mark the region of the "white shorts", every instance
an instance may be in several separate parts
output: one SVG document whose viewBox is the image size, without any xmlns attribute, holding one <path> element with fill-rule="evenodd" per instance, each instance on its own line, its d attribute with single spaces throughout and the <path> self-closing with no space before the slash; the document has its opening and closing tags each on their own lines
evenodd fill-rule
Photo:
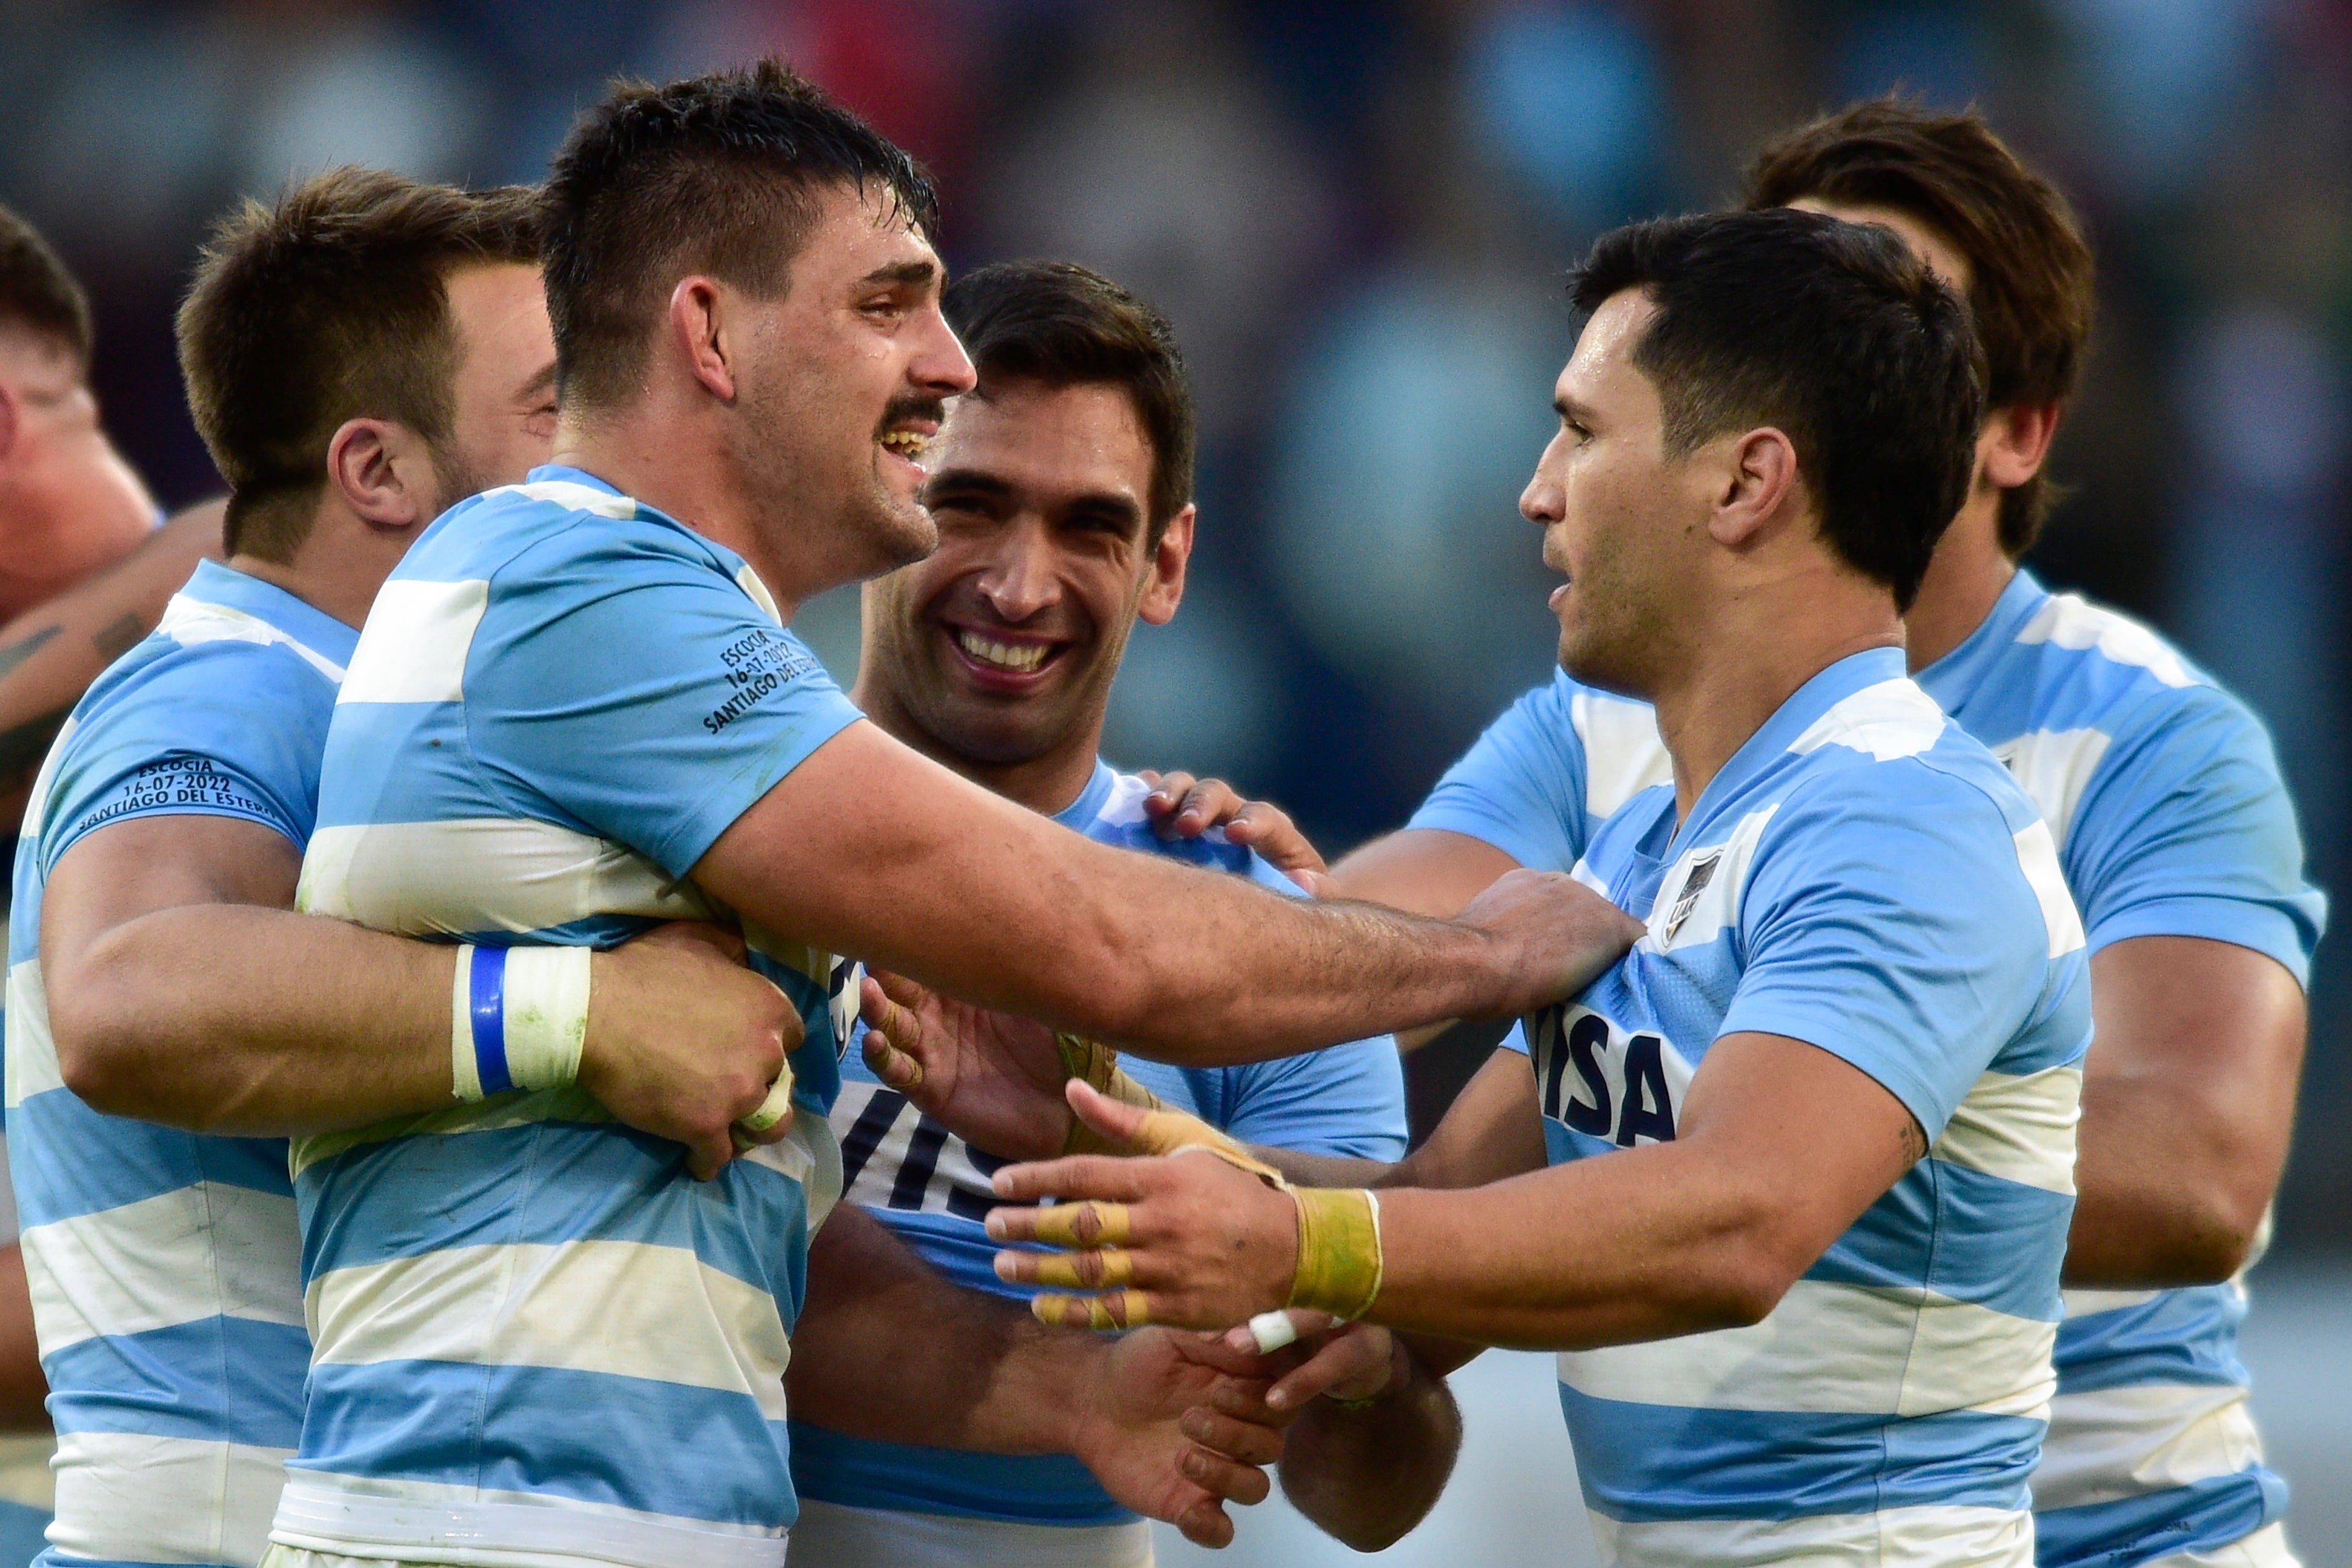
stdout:
<svg viewBox="0 0 2352 1568">
<path fill-rule="evenodd" d="M 1150 1524 L 1140 1521 L 1122 1524 L 1064 1527 L 841 1506 L 804 1499 L 790 1537 L 787 1568 L 1153 1568 L 1153 1548 Z"/>
</svg>

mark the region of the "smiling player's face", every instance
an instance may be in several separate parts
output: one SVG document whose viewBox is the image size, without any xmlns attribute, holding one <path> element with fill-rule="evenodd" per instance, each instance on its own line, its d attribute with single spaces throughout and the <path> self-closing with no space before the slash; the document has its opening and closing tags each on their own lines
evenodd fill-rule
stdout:
<svg viewBox="0 0 2352 1568">
<path fill-rule="evenodd" d="M 940 538 L 930 557 L 869 584 L 865 598 L 866 676 L 946 754 L 984 766 L 1018 765 L 1076 746 L 1092 750 L 1119 660 L 1136 619 L 1161 624 L 1173 615 L 1181 592 L 1192 519 L 1187 507 L 1155 547 L 1148 543 L 1152 450 L 1129 392 L 1108 383 L 1058 387 L 1013 378 L 957 399 L 929 453 L 931 474 L 924 493 Z"/>
<path fill-rule="evenodd" d="M 1569 578 L 1549 598 L 1560 625 L 1559 663 L 1574 678 L 1601 688 L 1641 697 L 1651 695 L 1651 670 L 1672 645 L 1676 584 L 1696 569 L 1706 540 L 1706 499 L 1692 493 L 1692 476 L 1664 455 L 1664 411 L 1655 384 L 1632 359 L 1656 309 L 1640 292 L 1629 290 L 1607 299 L 1589 320 L 1554 390 L 1561 428 L 1549 444 L 1520 500 L 1522 515 L 1544 528 L 1544 562 Z"/>
</svg>

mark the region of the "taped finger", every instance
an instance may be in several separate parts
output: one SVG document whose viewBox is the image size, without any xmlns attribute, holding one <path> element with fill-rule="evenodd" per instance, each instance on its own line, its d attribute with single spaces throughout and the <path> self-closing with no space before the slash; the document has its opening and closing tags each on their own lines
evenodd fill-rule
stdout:
<svg viewBox="0 0 2352 1568">
<path fill-rule="evenodd" d="M 1118 1247 L 1127 1244 L 1131 1238 L 1130 1209 L 1126 1203 L 1089 1200 L 1035 1210 L 1033 1237 L 1039 1241 L 1069 1248 Z"/>
<path fill-rule="evenodd" d="M 754 1136 L 768 1132 L 791 1114 L 793 1078 L 788 1063 L 780 1072 L 760 1106 L 739 1120 L 736 1125 Z"/>
<path fill-rule="evenodd" d="M 1123 1330 L 1146 1326 L 1151 1322 L 1144 1292 L 1129 1288 L 1097 1296 L 1083 1297 L 1047 1292 L 1032 1298 L 1032 1312 L 1042 1322 L 1057 1326 L 1084 1327 L 1097 1331 Z"/>
<path fill-rule="evenodd" d="M 1097 1249 L 1047 1254 L 1038 1258 L 1035 1272 L 1036 1283 L 1089 1290 L 1124 1286 L 1133 1281 L 1133 1252 L 1114 1246 Z"/>
</svg>

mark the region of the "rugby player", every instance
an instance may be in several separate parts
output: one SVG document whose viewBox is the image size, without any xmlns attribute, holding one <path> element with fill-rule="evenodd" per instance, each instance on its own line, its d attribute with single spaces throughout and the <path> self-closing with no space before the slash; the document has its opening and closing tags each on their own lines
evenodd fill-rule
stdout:
<svg viewBox="0 0 2352 1568">
<path fill-rule="evenodd" d="M 536 217 L 530 192 L 471 194 L 349 169 L 306 183 L 271 210 L 250 204 L 222 224 L 180 318 L 182 359 L 198 426 L 233 486 L 226 564 L 204 563 L 162 621 L 80 703 L 47 761 L 17 856 L 7 1011 L 9 1151 L 60 1446 L 50 1560 L 253 1564 L 262 1554 L 286 1457 L 297 1443 L 309 1354 L 285 1135 L 448 1104 L 454 1087 L 451 951 L 292 913 L 299 852 L 311 825 L 325 722 L 369 598 L 411 538 L 449 500 L 526 471 L 551 440 L 552 348 L 536 271 Z M 599 961 L 578 1071 L 618 1109 L 657 1131 L 730 1150 L 727 1124 L 761 1102 L 795 1025 L 780 996 L 707 944 L 660 939 Z"/>
<path fill-rule="evenodd" d="M 808 1243 L 838 1189 L 838 1152 L 826 1125 L 856 972 L 838 952 L 1123 1044 L 1255 1032 L 1277 1055 L 1437 1017 L 1540 1005 L 1609 962 L 1620 942 L 1616 913 L 1562 876 L 1507 881 L 1452 924 L 1280 896 L 1246 881 L 1093 843 L 931 763 L 866 722 L 782 624 L 806 596 L 919 558 L 936 543 L 916 458 L 973 371 L 940 313 L 932 192 L 911 161 L 781 66 L 770 63 L 662 88 L 624 83 L 574 128 L 550 177 L 546 272 L 562 390 L 555 464 L 446 515 L 402 561 L 371 611 L 331 726 L 303 903 L 383 929 L 603 946 L 657 917 L 729 908 L 806 1020 L 789 1139 L 695 1185 L 674 1159 L 589 1118 L 579 1096 L 548 1092 L 294 1148 L 317 1346 L 308 1422 L 273 1539 L 299 1551 L 520 1565 L 559 1549 L 609 1563 L 778 1563 L 794 1510 L 779 1396 L 789 1343 L 803 1414 L 857 1436 L 901 1437 L 927 1417 L 942 1446 L 1079 1453 L 1130 1507 L 1135 1479 L 1095 1462 L 1101 1361 L 977 1291 L 921 1291 L 879 1225 L 847 1205 Z M 1148 1508 L 1219 1540 L 1231 1531 L 1208 1489 L 1163 1486 Z M 506 983 L 498 948 L 468 954 L 479 997 Z"/>
<path fill-rule="evenodd" d="M 1103 762 L 1097 750 L 1112 683 L 1135 623 L 1165 624 L 1178 610 L 1197 520 L 1192 499 L 1192 410 L 1181 364 L 1166 321 L 1114 283 L 1075 265 L 1037 262 L 990 266 L 949 286 L 942 305 L 980 379 L 956 401 L 928 454 L 924 500 L 941 538 L 932 555 L 865 586 L 863 651 L 852 699 L 879 728 L 971 780 L 1100 841 L 1172 856 L 1297 892 L 1278 872 L 1219 834 L 1164 840 L 1146 826 L 1138 802 L 1151 786 Z M 1151 1561 L 1150 1530 L 1066 1458 L 1011 1458 L 857 1441 L 803 1421 L 792 1427 L 792 1464 L 802 1507 L 791 1550 L 799 1568 L 871 1563 L 1121 1568 Z M 831 1121 L 843 1146 L 845 1189 L 950 1279 L 1003 1295 L 981 1217 L 993 1202 L 987 1180 L 1011 1151 L 970 1146 L 852 1056 Z M 1258 1066 L 1200 1071 L 1132 1062 L 1135 1082 L 1233 1135 L 1329 1155 L 1395 1161 L 1406 1147 L 1402 1075 L 1393 1044 L 1383 1037 Z M 1439 1386 L 1425 1414 L 1454 1429 L 1459 1418 Z"/>
<path fill-rule="evenodd" d="M 2058 1391 L 2033 1490 L 2043 1568 L 2293 1564 L 2280 1521 L 2287 1489 L 2263 1463 L 2235 1344 L 2247 1298 L 2235 1275 L 2254 1259 L 2287 1149 L 2307 1025 L 2304 992 L 2326 904 L 2304 878 L 2299 829 L 2267 735 L 2253 715 L 2145 625 L 2072 594 L 2052 594 L 2021 565 L 2049 504 L 2043 465 L 2087 350 L 2095 284 L 2091 254 L 2061 193 L 2018 160 L 1981 120 L 1875 99 L 1796 129 L 1761 151 L 1748 173 L 1747 205 L 1791 204 L 1892 226 L 1948 282 L 1969 294 L 1989 358 L 1990 403 L 1967 499 L 1938 547 L 1906 619 L 1908 664 L 1923 688 L 2012 769 L 2057 837 L 2068 885 L 2085 920 L 2097 1033 L 2086 1064 L 2064 1321 L 2057 1339 Z M 1514 866 L 1573 867 L 1597 822 L 1666 767 L 1650 711 L 1563 674 L 1519 700 L 1449 773 L 1407 829 L 1349 855 L 1330 874 L 1336 891 L 1442 915 Z M 1498 1054 L 1455 1113 L 1465 1133 L 1528 1096 L 1525 1064 Z M 1322 865 L 1272 809 L 1259 806 L 1244 832 L 1286 868 Z M 1177 779 L 1169 806 L 1190 800 Z"/>
<path fill-rule="evenodd" d="M 1636 225 L 1601 238 L 1573 285 L 1590 319 L 1555 392 L 1562 423 L 1521 501 L 1570 582 L 1552 595 L 1571 674 L 1655 703 L 1673 778 L 1637 794 L 1593 835 L 1577 873 L 1647 922 L 1634 953 L 1573 1003 L 1527 1020 L 1536 1076 L 1475 1148 L 1444 1136 L 1370 1192 L 1276 1187 L 1227 1160 L 1078 1158 L 998 1172 L 999 1197 L 1087 1200 L 991 1213 L 992 1236 L 1080 1246 L 1074 1254 L 999 1253 L 1005 1279 L 1123 1290 L 1037 1302 L 1051 1322 L 1232 1323 L 1288 1303 L 1465 1342 L 1562 1350 L 1562 1396 L 1604 1560 L 1644 1564 L 1840 1560 L 2022 1567 L 2032 1559 L 2026 1488 L 2049 1400 L 2079 1061 L 2090 1030 L 2081 934 L 2048 831 L 2010 775 L 1904 675 L 1901 616 L 1967 487 L 1984 401 L 1968 311 L 1890 232 L 1779 210 Z M 1107 1134 L 1136 1132 L 1140 1114 L 1073 1084 L 1069 1095 Z M 1405 1187 L 1420 1166 L 1472 1192 Z"/>
</svg>

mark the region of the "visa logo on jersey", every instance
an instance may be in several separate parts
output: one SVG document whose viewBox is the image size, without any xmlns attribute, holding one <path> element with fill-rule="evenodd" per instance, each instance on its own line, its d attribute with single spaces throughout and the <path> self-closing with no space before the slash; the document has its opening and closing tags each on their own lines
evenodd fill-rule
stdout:
<svg viewBox="0 0 2352 1568">
<path fill-rule="evenodd" d="M 1523 1022 L 1537 1078 L 1541 1114 L 1575 1133 L 1625 1147 L 1675 1139 L 1677 1113 L 1693 1073 L 1690 1065 L 1658 1033 L 1625 1030 L 1587 1006 L 1564 1002 L 1527 1017 Z"/>
</svg>

